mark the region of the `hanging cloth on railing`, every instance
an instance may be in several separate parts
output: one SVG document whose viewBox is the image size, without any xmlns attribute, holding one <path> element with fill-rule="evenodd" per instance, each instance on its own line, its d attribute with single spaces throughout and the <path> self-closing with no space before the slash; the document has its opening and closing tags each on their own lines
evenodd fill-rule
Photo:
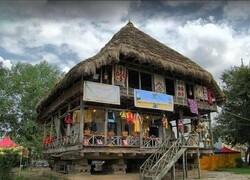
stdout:
<svg viewBox="0 0 250 180">
<path fill-rule="evenodd" d="M 188 104 L 190 108 L 190 111 L 195 114 L 198 114 L 198 109 L 196 100 L 192 99 L 188 99 Z"/>
<path fill-rule="evenodd" d="M 80 121 L 80 110 L 75 110 L 73 113 L 73 118 L 72 116 L 73 123 L 79 123 Z"/>
<path fill-rule="evenodd" d="M 128 112 L 126 116 L 126 119 L 127 123 L 132 123 L 134 119 L 133 113 L 132 112 Z"/>
<path fill-rule="evenodd" d="M 166 93 L 165 88 L 165 81 L 164 77 L 160 75 L 154 74 L 154 78 L 155 92 L 164 93 Z"/>
<path fill-rule="evenodd" d="M 162 120 L 163 128 L 164 126 L 167 130 L 168 128 L 168 120 L 166 116 L 165 115 L 164 113 Z"/>
<path fill-rule="evenodd" d="M 179 98 L 185 98 L 186 96 L 185 84 L 184 81 L 178 80 L 176 80 L 176 88 L 177 86 L 176 91 L 176 96 Z"/>
<path fill-rule="evenodd" d="M 207 92 L 208 96 L 208 104 L 211 105 L 213 104 L 212 99 L 212 92 L 209 88 Z"/>
<path fill-rule="evenodd" d="M 121 65 L 115 65 L 115 79 L 114 77 L 115 81 L 115 85 L 117 85 L 125 87 L 126 83 L 126 78 L 127 74 L 126 67 Z"/>
<path fill-rule="evenodd" d="M 65 124 L 72 124 L 72 119 L 70 118 L 70 114 L 69 114 L 65 116 L 64 120 Z"/>
<path fill-rule="evenodd" d="M 136 113 L 134 117 L 134 131 L 136 132 L 140 132 L 141 125 L 142 123 L 142 119 L 140 115 L 138 114 L 140 113 Z"/>
</svg>

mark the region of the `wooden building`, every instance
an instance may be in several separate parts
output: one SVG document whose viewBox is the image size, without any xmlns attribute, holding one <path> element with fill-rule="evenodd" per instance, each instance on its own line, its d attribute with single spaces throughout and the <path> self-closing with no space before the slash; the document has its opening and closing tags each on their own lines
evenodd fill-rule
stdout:
<svg viewBox="0 0 250 180">
<path fill-rule="evenodd" d="M 123 173 L 141 168 L 142 176 L 161 177 L 183 156 L 183 164 L 188 162 L 189 155 L 193 157 L 194 153 L 201 154 L 213 153 L 213 140 L 211 125 L 210 112 L 217 112 L 217 106 L 224 102 L 225 97 L 210 73 L 203 69 L 197 64 L 174 50 L 159 42 L 135 27 L 130 21 L 94 56 L 81 62 L 72 68 L 37 105 L 38 121 L 44 124 L 44 155 L 55 159 L 56 165 L 55 169 L 59 171 L 88 173 L 100 170 L 109 170 L 114 173 Z"/>
</svg>

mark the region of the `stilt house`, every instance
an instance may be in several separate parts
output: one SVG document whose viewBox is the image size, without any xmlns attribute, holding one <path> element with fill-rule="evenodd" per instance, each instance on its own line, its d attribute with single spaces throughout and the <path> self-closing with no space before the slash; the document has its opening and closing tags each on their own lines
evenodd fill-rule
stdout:
<svg viewBox="0 0 250 180">
<path fill-rule="evenodd" d="M 182 156 L 184 165 L 192 161 L 192 157 L 198 157 L 202 154 L 213 153 L 213 140 L 210 113 L 217 111 L 217 106 L 225 101 L 224 95 L 210 73 L 188 58 L 154 39 L 138 29 L 129 21 L 95 56 L 82 61 L 72 68 L 36 106 L 38 115 L 37 120 L 44 124 L 44 154 L 56 161 L 56 171 L 71 172 L 94 173 L 98 171 L 104 171 L 116 173 L 124 173 L 141 169 L 142 177 L 162 178 L 178 161 Z"/>
</svg>

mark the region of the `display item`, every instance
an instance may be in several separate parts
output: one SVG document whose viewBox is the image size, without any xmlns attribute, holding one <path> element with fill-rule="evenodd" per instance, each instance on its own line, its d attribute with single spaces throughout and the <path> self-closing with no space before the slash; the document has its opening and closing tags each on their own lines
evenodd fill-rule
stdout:
<svg viewBox="0 0 250 180">
<path fill-rule="evenodd" d="M 126 119 L 127 123 L 132 123 L 134 119 L 133 113 L 132 112 L 128 112 L 126 116 Z"/>
<path fill-rule="evenodd" d="M 195 114 L 198 114 L 198 108 L 196 100 L 192 99 L 188 99 L 188 104 L 191 112 Z"/>
</svg>

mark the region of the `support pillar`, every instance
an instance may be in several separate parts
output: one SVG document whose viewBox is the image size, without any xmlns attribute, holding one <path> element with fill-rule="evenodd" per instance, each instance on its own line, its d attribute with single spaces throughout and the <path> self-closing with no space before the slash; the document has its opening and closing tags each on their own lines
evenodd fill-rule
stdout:
<svg viewBox="0 0 250 180">
<path fill-rule="evenodd" d="M 211 117 L 210 113 L 208 113 L 209 125 L 209 130 L 211 142 L 211 148 L 215 147 L 214 146 L 214 141 L 212 129 L 211 121 Z"/>
<path fill-rule="evenodd" d="M 175 176 L 175 164 L 174 164 L 171 169 L 171 180 L 175 180 L 176 179 Z"/>
<path fill-rule="evenodd" d="M 104 143 L 106 146 L 107 142 L 107 137 L 108 131 L 107 133 L 108 129 L 108 111 L 109 110 L 105 109 L 105 114 L 104 127 Z"/>
<path fill-rule="evenodd" d="M 200 163 L 200 155 L 199 148 L 197 148 L 197 156 L 198 170 L 198 178 L 201 178 Z"/>
<path fill-rule="evenodd" d="M 115 160 L 113 164 L 111 165 L 112 171 L 114 174 L 126 174 L 127 165 L 124 160 L 125 159 L 117 159 L 119 160 Z"/>
<path fill-rule="evenodd" d="M 75 172 L 82 173 L 86 175 L 90 174 L 91 167 L 92 166 L 88 164 L 88 160 L 86 159 L 83 159 L 75 161 L 75 165 L 74 170 Z"/>
<path fill-rule="evenodd" d="M 80 94 L 81 92 L 80 99 L 80 116 L 79 131 L 79 143 L 82 144 L 83 142 L 83 136 L 84 122 L 84 118 L 83 109 L 84 111 L 83 106 L 83 75 L 81 78 L 81 90 Z"/>
</svg>

